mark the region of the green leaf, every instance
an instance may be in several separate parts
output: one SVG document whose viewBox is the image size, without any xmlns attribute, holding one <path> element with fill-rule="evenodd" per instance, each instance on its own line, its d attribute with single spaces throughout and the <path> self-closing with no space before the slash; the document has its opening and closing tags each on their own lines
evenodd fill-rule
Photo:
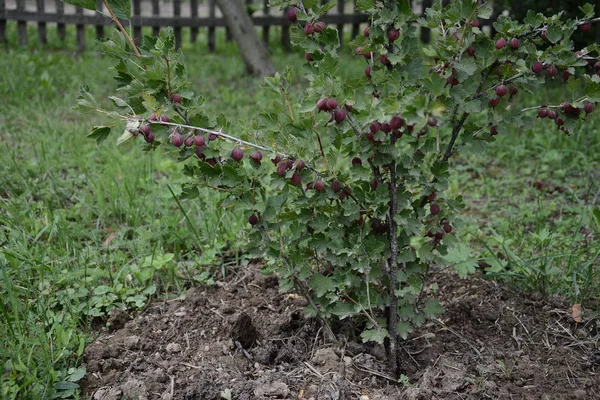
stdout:
<svg viewBox="0 0 600 400">
<path fill-rule="evenodd" d="M 73 382 L 65 381 L 59 381 L 55 383 L 54 388 L 57 390 L 74 390 L 79 389 L 79 385 Z"/>
<path fill-rule="evenodd" d="M 126 144 L 132 143 L 135 139 L 136 135 L 130 131 L 126 129 L 118 139 L 117 137 L 117 146 L 128 145 Z"/>
<path fill-rule="evenodd" d="M 385 330 L 381 329 L 372 329 L 370 330 L 366 330 L 362 332 L 360 336 L 361 336 L 363 343 L 369 342 L 370 341 L 375 342 L 379 344 L 383 344 L 386 337 L 387 339 L 388 335 L 388 334 Z"/>
<path fill-rule="evenodd" d="M 447 255 L 443 258 L 448 262 L 456 269 L 460 277 L 464 277 L 470 273 L 474 273 L 478 265 L 476 259 L 471 256 L 471 249 L 467 246 L 463 244 L 459 244 L 459 245 L 449 250 Z"/>
<path fill-rule="evenodd" d="M 444 308 L 437 300 L 433 299 L 429 299 L 426 304 L 424 308 L 424 312 L 428 318 L 435 318 L 442 314 L 445 310 Z"/>
<path fill-rule="evenodd" d="M 71 4 L 75 6 L 80 7 L 91 10 L 96 10 L 96 1 L 94 0 L 62 0 L 66 3 Z"/>
<path fill-rule="evenodd" d="M 332 314 L 339 317 L 340 319 L 344 319 L 345 318 L 350 317 L 356 314 L 355 307 L 353 304 L 342 302 L 338 302 L 332 307 L 331 312 Z"/>
<path fill-rule="evenodd" d="M 592 102 L 596 102 L 600 101 L 600 84 L 599 82 L 591 81 L 587 81 L 585 87 L 585 94 L 588 98 L 588 101 Z"/>
<path fill-rule="evenodd" d="M 91 138 L 96 140 L 97 144 L 99 144 L 103 142 L 109 135 L 111 130 L 112 129 L 106 126 L 95 126 L 92 130 L 88 135 L 88 138 Z"/>
<path fill-rule="evenodd" d="M 593 208 L 592 210 L 592 214 L 596 223 L 597 227 L 598 227 L 598 231 L 600 231 L 600 209 L 598 208 Z"/>
<path fill-rule="evenodd" d="M 374 0 L 357 0 L 356 4 L 356 8 L 361 11 L 367 11 L 373 8 L 374 6 Z"/>
<path fill-rule="evenodd" d="M 99 296 L 105 294 L 109 292 L 112 292 L 112 288 L 109 288 L 111 287 L 104 285 L 103 285 L 96 287 L 94 290 L 94 294 Z"/>
<path fill-rule="evenodd" d="M 411 324 L 409 322 L 405 321 L 399 321 L 397 325 L 397 333 L 402 339 L 406 340 L 411 332 L 413 332 L 413 328 Z"/>
<path fill-rule="evenodd" d="M 493 10 L 493 8 L 487 5 L 483 6 L 478 8 L 477 14 L 478 18 L 483 19 L 488 19 L 492 16 Z"/>
<path fill-rule="evenodd" d="M 317 297 L 323 297 L 327 293 L 335 289 L 335 285 L 332 279 L 321 274 L 314 274 L 310 279 L 308 283 L 310 287 L 314 290 Z"/>
<path fill-rule="evenodd" d="M 88 113 L 96 111 L 99 108 L 94 98 L 90 92 L 88 86 L 80 86 L 78 95 L 76 99 L 77 104 L 74 108 L 83 113 Z"/>
<path fill-rule="evenodd" d="M 118 18 L 130 20 L 131 16 L 131 0 L 107 0 L 108 5 L 113 11 Z"/>
<path fill-rule="evenodd" d="M 72 382 L 77 382 L 82 379 L 85 375 L 86 373 L 86 369 L 83 367 L 82 367 L 75 369 L 75 370 L 73 373 L 72 372 L 68 379 Z"/>
<path fill-rule="evenodd" d="M 552 43 L 556 43 L 562 38 L 563 34 L 563 32 L 561 26 L 557 25 L 549 25 L 546 32 L 547 32 L 547 36 L 548 40 Z"/>
<path fill-rule="evenodd" d="M 583 18 L 586 19 L 591 19 L 593 18 L 595 14 L 594 11 L 594 6 L 591 4 L 587 3 L 579 7 L 579 10 L 584 14 Z"/>
<path fill-rule="evenodd" d="M 199 192 L 198 187 L 194 186 L 190 187 L 184 187 L 182 188 L 182 192 L 179 197 L 181 199 L 194 199 L 199 197 Z"/>
<path fill-rule="evenodd" d="M 116 106 L 126 108 L 130 107 L 128 103 L 124 100 L 116 96 L 109 96 L 109 100 L 110 98 Z"/>
</svg>

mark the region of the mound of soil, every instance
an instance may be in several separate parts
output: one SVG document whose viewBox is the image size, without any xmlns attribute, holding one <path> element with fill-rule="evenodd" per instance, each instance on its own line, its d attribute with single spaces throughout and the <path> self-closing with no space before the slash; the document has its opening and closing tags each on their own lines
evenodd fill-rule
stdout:
<svg viewBox="0 0 600 400">
<path fill-rule="evenodd" d="M 548 299 L 512 291 L 494 282 L 475 277 L 462 280 L 450 273 L 438 273 L 439 299 L 447 310 L 440 319 L 430 323 L 403 343 L 402 354 L 403 377 L 398 381 L 387 372 L 385 352 L 381 347 L 363 343 L 352 335 L 352 326 L 340 324 L 332 328 L 338 340 L 329 340 L 319 320 L 304 318 L 305 299 L 297 295 L 279 293 L 276 278 L 263 276 L 257 267 L 251 267 L 221 286 L 189 289 L 184 297 L 154 304 L 136 318 L 129 320 L 120 312 L 112 317 L 112 331 L 105 331 L 85 351 L 85 363 L 88 373 L 83 383 L 85 393 L 95 400 L 140 399 L 237 399 L 369 399 L 600 399 L 600 336 L 596 321 L 590 320 L 575 324 L 567 303 L 557 298 Z"/>
</svg>

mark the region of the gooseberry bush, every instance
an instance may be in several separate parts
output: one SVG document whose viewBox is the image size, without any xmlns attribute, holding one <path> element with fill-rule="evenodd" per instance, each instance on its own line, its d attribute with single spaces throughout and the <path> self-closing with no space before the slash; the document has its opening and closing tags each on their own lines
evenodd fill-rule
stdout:
<svg viewBox="0 0 600 400">
<path fill-rule="evenodd" d="M 560 15 L 548 17 L 530 12 L 522 23 L 503 17 L 495 22 L 496 36 L 491 38 L 479 28 L 479 20 L 491 17 L 492 7 L 475 0 L 458 0 L 443 8 L 439 0 L 420 17 L 412 13 L 409 1 L 358 0 L 358 8 L 369 15 L 369 25 L 350 45 L 353 56 L 364 60 L 364 74 L 345 80 L 339 78 L 340 61 L 338 31 L 319 20 L 334 5 L 312 0 L 294 1 L 286 0 L 273 3 L 285 9 L 291 25 L 291 41 L 304 50 L 306 62 L 303 72 L 307 87 L 298 97 L 289 92 L 292 70 L 266 78 L 265 84 L 279 99 L 244 126 L 231 126 L 226 115 L 207 115 L 203 110 L 204 97 L 192 91 L 182 53 L 175 51 L 172 33 L 166 29 L 156 37 L 145 37 L 137 50 L 124 32 L 103 43 L 104 53 L 116 59 L 116 95 L 111 97 L 116 110 L 99 110 L 107 115 L 106 125 L 94 127 L 90 136 L 102 142 L 125 119 L 126 129 L 117 142 L 141 141 L 146 152 L 162 146 L 176 152 L 188 179 L 182 189 L 182 198 L 196 199 L 202 186 L 228 193 L 221 205 L 245 211 L 253 241 L 259 245 L 268 271 L 277 274 L 281 290 L 298 290 L 309 299 L 308 314 L 325 318 L 354 318 L 364 340 L 385 344 L 392 369 L 397 370 L 399 342 L 445 309 L 434 299 L 436 287 L 431 281 L 432 271 L 451 266 L 463 277 L 477 267 L 467 245 L 459 241 L 461 198 L 447 192 L 450 174 L 449 159 L 459 151 L 476 151 L 499 135 L 518 135 L 537 122 L 548 125 L 548 134 L 569 134 L 592 113 L 600 97 L 600 67 L 597 44 L 574 50 L 570 37 L 576 29 L 586 30 L 589 24 L 597 23 L 592 5 L 582 6 L 580 20 L 563 20 Z M 565 86 L 567 97 L 524 108 L 519 107 L 520 101 L 553 81 Z M 98 105 L 87 88 L 82 88 L 77 107 L 84 112 L 98 111 Z M 432 45 L 423 46 L 419 40 L 419 26 L 436 31 Z"/>
</svg>

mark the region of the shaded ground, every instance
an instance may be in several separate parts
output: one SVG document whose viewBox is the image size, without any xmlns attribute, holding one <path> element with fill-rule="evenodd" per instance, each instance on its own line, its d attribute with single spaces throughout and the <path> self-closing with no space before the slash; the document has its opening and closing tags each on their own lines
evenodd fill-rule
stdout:
<svg viewBox="0 0 600 400">
<path fill-rule="evenodd" d="M 303 317 L 304 298 L 298 296 L 278 293 L 276 278 L 262 276 L 256 268 L 251 267 L 219 287 L 190 289 L 185 297 L 155 304 L 133 321 L 122 312 L 111 316 L 112 332 L 105 332 L 86 350 L 85 361 L 88 373 L 84 382 L 85 392 L 95 399 L 113 400 L 118 399 L 334 399 L 600 399 L 600 323 L 588 316 L 579 324 L 574 323 L 568 304 L 557 298 L 545 299 L 509 290 L 495 283 L 474 277 L 464 281 L 449 273 L 438 274 L 440 300 L 447 310 L 440 320 L 432 322 L 406 342 L 402 353 L 405 384 L 396 383 L 386 372 L 384 351 L 379 347 L 363 344 L 347 336 L 349 325 L 333 326 L 340 340 L 337 344 L 327 340 L 318 322 Z"/>
</svg>

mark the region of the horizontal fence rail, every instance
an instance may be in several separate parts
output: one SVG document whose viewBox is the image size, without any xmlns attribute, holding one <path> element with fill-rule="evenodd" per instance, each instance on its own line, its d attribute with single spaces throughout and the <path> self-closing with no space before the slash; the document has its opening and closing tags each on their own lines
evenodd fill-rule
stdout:
<svg viewBox="0 0 600 400">
<path fill-rule="evenodd" d="M 28 44 L 27 24 L 37 25 L 39 41 L 43 44 L 47 43 L 47 24 L 55 24 L 59 38 L 64 41 L 67 25 L 75 25 L 77 46 L 81 52 L 85 47 L 85 26 L 95 26 L 96 37 L 101 40 L 105 35 L 104 28 L 113 24 L 101 0 L 96 0 L 96 7 L 101 13 L 66 4 L 61 0 L 0 0 L 0 42 L 7 42 L 6 31 L 7 21 L 15 21 L 17 25 L 18 44 L 24 46 Z M 143 27 L 151 27 L 153 35 L 157 35 L 160 28 L 173 27 L 177 47 L 181 47 L 182 29 L 190 29 L 192 43 L 196 42 L 200 29 L 207 29 L 207 45 L 210 52 L 216 50 L 216 28 L 226 28 L 227 40 L 231 40 L 224 18 L 214 0 L 187 0 L 182 5 L 182 0 L 133 0 L 131 21 L 122 21 L 123 25 L 132 27 L 134 39 L 139 42 Z M 282 11 L 269 7 L 269 0 L 246 0 L 246 7 L 255 9 L 251 16 L 255 26 L 261 27 L 262 38 L 269 44 L 272 27 L 281 27 L 280 40 L 284 47 L 289 47 L 289 28 L 291 24 Z M 356 0 L 347 2 L 338 0 L 337 6 L 322 17 L 322 21 L 337 27 L 341 41 L 345 27 L 350 25 L 352 38 L 360 33 L 360 24 L 368 22 L 368 16 L 356 10 Z M 421 14 L 424 9 L 432 0 L 423 0 L 415 6 L 414 12 Z M 424 42 L 429 42 L 429 29 L 422 29 L 421 37 Z M 484 21 L 486 25 L 490 22 Z"/>
<path fill-rule="evenodd" d="M 37 24 L 39 40 L 42 44 L 47 44 L 47 24 L 55 24 L 60 39 L 65 40 L 65 26 L 75 24 L 78 48 L 83 51 L 85 44 L 85 26 L 94 26 L 99 39 L 104 37 L 104 27 L 112 25 L 112 21 L 103 5 L 101 0 L 97 0 L 97 7 L 103 14 L 75 7 L 60 0 L 0 0 L 0 41 L 7 42 L 6 25 L 8 21 L 16 21 L 18 41 L 19 45 L 28 45 L 27 24 Z M 207 29 L 208 47 L 211 52 L 216 48 L 215 28 L 226 28 L 226 22 L 214 0 L 188 0 L 183 5 L 181 0 L 134 0 L 131 21 L 122 21 L 123 25 L 132 27 L 134 37 L 139 41 L 142 27 L 151 27 L 155 36 L 162 27 L 173 27 L 177 46 L 181 46 L 181 30 L 188 27 L 191 31 L 191 41 L 196 42 L 199 30 L 203 28 Z M 268 43 L 271 33 L 271 27 L 281 27 L 281 41 L 284 46 L 289 46 L 289 28 L 291 24 L 282 11 L 271 9 L 268 4 L 269 0 L 262 0 L 259 8 L 252 0 L 247 0 L 245 5 L 254 7 L 256 11 L 251 16 L 255 26 L 260 27 L 263 39 Z M 345 13 L 347 6 L 344 2 L 339 2 L 337 7 L 322 18 L 325 23 L 336 25 L 341 33 L 346 25 L 351 25 L 353 37 L 358 34 L 360 24 L 368 21 L 368 15 L 356 11 L 356 2 L 347 4 L 353 6 L 350 13 Z M 229 32 L 226 39 L 231 40 Z"/>
</svg>

